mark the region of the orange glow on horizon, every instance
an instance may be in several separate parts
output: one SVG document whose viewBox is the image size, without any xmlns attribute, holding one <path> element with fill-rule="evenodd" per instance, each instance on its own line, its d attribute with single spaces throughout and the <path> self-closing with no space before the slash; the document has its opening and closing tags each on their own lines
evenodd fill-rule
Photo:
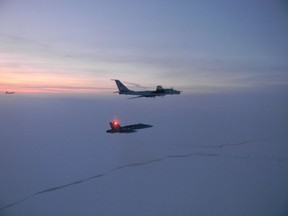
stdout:
<svg viewBox="0 0 288 216">
<path fill-rule="evenodd" d="M 36 55 L 29 53 L 24 54 L 20 52 L 21 53 L 7 53 L 1 54 L 0 63 L 0 91 L 15 91 L 16 93 L 35 94 L 39 93 L 56 94 L 112 94 L 117 88 L 107 75 L 102 71 L 106 71 L 107 63 L 99 62 L 96 63 L 84 60 L 71 61 L 66 58 L 62 58 L 58 56 L 44 55 Z"/>
<path fill-rule="evenodd" d="M 6 88 L 5 85 L 1 85 L 0 92 L 12 91 L 17 93 L 34 94 L 40 93 L 59 94 L 99 94 L 104 93 L 102 94 L 109 93 L 110 93 L 114 90 L 95 88 L 88 89 L 90 88 L 80 87 L 79 89 L 71 87 L 64 87 L 66 88 L 53 86 L 47 87 L 42 87 L 40 86 L 34 87 L 22 85 L 16 86 L 18 85 L 12 85 L 14 86 L 8 85 Z"/>
<path fill-rule="evenodd" d="M 14 91 L 18 93 L 26 93 L 30 94 L 39 93 L 64 94 L 89 94 L 106 93 L 113 92 L 115 88 L 109 79 L 105 79 L 101 77 L 98 79 L 94 77 L 90 77 L 83 75 L 78 76 L 64 73 L 41 71 L 36 72 L 35 70 L 27 72 L 21 72 L 16 69 L 6 68 L 0 67 L 0 91 Z"/>
</svg>

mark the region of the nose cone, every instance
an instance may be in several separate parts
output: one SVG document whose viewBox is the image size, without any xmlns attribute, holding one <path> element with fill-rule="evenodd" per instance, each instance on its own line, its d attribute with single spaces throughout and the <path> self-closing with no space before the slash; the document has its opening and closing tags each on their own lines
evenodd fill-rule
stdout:
<svg viewBox="0 0 288 216">
<path fill-rule="evenodd" d="M 153 125 L 149 125 L 145 124 L 144 127 L 147 128 L 153 127 Z"/>
</svg>

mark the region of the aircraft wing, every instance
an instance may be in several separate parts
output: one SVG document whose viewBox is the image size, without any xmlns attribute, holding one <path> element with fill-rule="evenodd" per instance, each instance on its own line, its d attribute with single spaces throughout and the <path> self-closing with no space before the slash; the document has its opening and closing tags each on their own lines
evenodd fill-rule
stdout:
<svg viewBox="0 0 288 216">
<path fill-rule="evenodd" d="M 125 128 L 129 130 L 135 131 L 135 130 L 147 128 L 152 127 L 154 126 L 150 125 L 139 123 L 140 124 L 129 125 L 122 128 Z"/>
<path fill-rule="evenodd" d="M 143 94 L 145 95 L 140 95 L 136 97 L 128 98 L 129 99 L 134 99 L 144 97 L 149 97 L 149 98 L 157 96 L 154 94 Z"/>
<path fill-rule="evenodd" d="M 123 132 L 126 133 L 133 133 L 138 131 L 134 129 L 123 129 L 122 132 L 123 134 Z"/>
<path fill-rule="evenodd" d="M 134 99 L 138 98 L 145 97 L 144 95 L 140 95 L 140 96 L 129 98 L 127 99 Z"/>
</svg>

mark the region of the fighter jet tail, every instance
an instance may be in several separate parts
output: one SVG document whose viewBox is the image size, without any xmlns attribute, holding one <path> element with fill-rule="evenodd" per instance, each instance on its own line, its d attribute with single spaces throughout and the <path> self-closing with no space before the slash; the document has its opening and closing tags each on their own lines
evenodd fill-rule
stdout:
<svg viewBox="0 0 288 216">
<path fill-rule="evenodd" d="M 118 121 L 112 121 L 114 122 L 109 122 L 110 126 L 113 131 L 120 131 L 122 127 L 120 125 Z"/>
</svg>

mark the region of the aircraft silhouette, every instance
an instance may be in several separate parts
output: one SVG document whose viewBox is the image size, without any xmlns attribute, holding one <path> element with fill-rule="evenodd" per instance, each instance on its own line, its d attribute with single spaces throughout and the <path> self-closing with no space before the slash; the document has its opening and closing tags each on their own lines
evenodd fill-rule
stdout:
<svg viewBox="0 0 288 216">
<path fill-rule="evenodd" d="M 129 89 L 119 80 L 114 80 L 117 86 L 119 91 L 118 91 L 114 93 L 119 93 L 120 96 L 121 94 L 128 95 L 139 95 L 136 97 L 128 98 L 131 99 L 143 97 L 152 97 L 170 95 L 175 95 L 173 94 L 179 95 L 181 92 L 172 88 L 165 89 L 160 85 L 158 85 L 155 91 L 133 91 Z"/>
<path fill-rule="evenodd" d="M 119 122 L 115 120 L 113 122 L 109 122 L 111 129 L 110 129 L 105 132 L 110 133 L 130 133 L 137 132 L 138 129 L 141 129 L 153 127 L 152 125 L 142 124 L 142 123 L 130 125 L 124 126 L 120 126 Z"/>
</svg>

